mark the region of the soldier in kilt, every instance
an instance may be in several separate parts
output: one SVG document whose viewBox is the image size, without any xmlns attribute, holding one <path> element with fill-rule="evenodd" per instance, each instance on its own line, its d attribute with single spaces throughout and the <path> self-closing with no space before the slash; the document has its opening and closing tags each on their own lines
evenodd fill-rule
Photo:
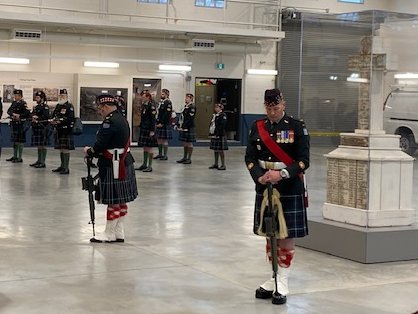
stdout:
<svg viewBox="0 0 418 314">
<path fill-rule="evenodd" d="M 157 147 L 157 139 L 155 135 L 157 109 L 155 103 L 152 98 L 152 95 L 146 90 L 141 92 L 142 107 L 141 112 L 141 120 L 139 130 L 138 146 L 143 148 L 143 161 L 142 165 L 135 170 L 140 170 L 144 172 L 152 172 L 153 147 Z"/>
<path fill-rule="evenodd" d="M 35 100 L 37 104 L 33 109 L 32 114 L 32 146 L 37 146 L 38 158 L 36 162 L 30 164 L 31 167 L 38 168 L 46 168 L 45 162 L 47 153 L 47 147 L 49 143 L 50 124 L 48 120 L 49 118 L 49 110 L 45 93 L 42 91 L 37 91 L 35 94 Z"/>
<path fill-rule="evenodd" d="M 170 123 L 172 112 L 172 103 L 169 97 L 170 93 L 168 89 L 162 89 L 161 96 L 161 100 L 159 104 L 158 111 L 156 128 L 156 132 L 158 145 L 158 155 L 154 159 L 164 160 L 168 159 L 167 155 L 168 149 L 168 140 L 172 139 L 171 122 Z"/>
<path fill-rule="evenodd" d="M 121 112 L 125 118 L 127 113 L 126 102 L 123 96 L 121 91 L 117 91 L 117 93 L 115 97 L 115 102 L 116 100 L 118 110 Z"/>
<path fill-rule="evenodd" d="M 285 303 L 288 292 L 288 275 L 295 251 L 295 238 L 307 236 L 308 232 L 306 205 L 304 196 L 305 190 L 303 179 L 303 173 L 309 166 L 309 136 L 304 122 L 293 118 L 284 112 L 286 104 L 281 93 L 278 89 L 265 90 L 264 102 L 267 118 L 254 122 L 249 135 L 245 158 L 246 165 L 255 183 L 256 196 L 255 203 L 253 232 L 257 234 L 263 219 L 261 213 L 261 206 L 267 183 L 273 184 L 273 188 L 279 192 L 284 218 L 284 227 L 287 227 L 287 236 L 277 240 L 277 247 L 278 267 L 277 278 L 279 298 L 272 299 L 281 304 Z M 266 299 L 271 298 L 275 287 L 274 279 L 270 278 L 256 290 L 256 298 Z M 271 243 L 267 239 L 266 250 L 267 255 L 271 261 Z"/>
<path fill-rule="evenodd" d="M 210 145 L 210 149 L 214 151 L 214 164 L 208 168 L 211 169 L 226 170 L 225 161 L 225 155 L 224 151 L 228 150 L 228 146 L 226 134 L 227 115 L 223 112 L 224 106 L 218 102 L 214 107 L 215 112 L 211 121 L 209 129 L 209 136 L 211 140 Z M 219 156 L 221 159 L 221 166 L 218 166 Z"/>
<path fill-rule="evenodd" d="M 186 164 L 191 164 L 191 158 L 193 150 L 193 144 L 196 140 L 195 120 L 196 108 L 193 102 L 194 98 L 194 94 L 187 93 L 185 99 L 185 105 L 180 115 L 179 121 L 177 125 L 177 129 L 179 132 L 179 141 L 183 142 L 184 153 L 183 158 L 175 162 L 179 163 Z"/>
<path fill-rule="evenodd" d="M 27 107 L 27 103 L 23 99 L 23 92 L 19 89 L 15 89 L 13 92 L 14 96 L 14 100 L 11 105 L 7 112 L 9 117 L 11 118 L 10 126 L 11 128 L 11 140 L 13 143 L 14 152 L 11 158 L 6 159 L 6 161 L 10 161 L 14 163 L 19 163 L 23 162 L 22 157 L 23 147 L 26 140 L 26 132 L 28 129 L 29 122 L 30 112 Z"/>
<path fill-rule="evenodd" d="M 90 239 L 90 242 L 101 243 L 124 242 L 125 237 L 124 230 L 124 221 L 128 211 L 127 203 L 136 199 L 138 195 L 137 185 L 134 168 L 134 159 L 129 151 L 130 141 L 130 129 L 127 120 L 117 108 L 117 104 L 113 96 L 105 94 L 101 95 L 97 98 L 97 104 L 100 114 L 104 119 L 96 135 L 96 142 L 92 147 L 86 146 L 84 152 L 86 156 L 98 158 L 99 180 L 99 198 L 100 202 L 107 205 L 107 215 L 106 226 L 104 232 L 97 235 Z"/>
<path fill-rule="evenodd" d="M 59 167 L 51 171 L 55 172 L 65 175 L 69 174 L 69 169 L 70 151 L 75 149 L 74 145 L 73 128 L 75 119 L 74 108 L 72 104 L 68 102 L 68 93 L 66 89 L 60 89 L 59 100 L 57 105 L 53 113 L 51 122 L 55 129 L 55 144 L 54 148 L 60 150 L 60 155 L 61 163 Z"/>
</svg>

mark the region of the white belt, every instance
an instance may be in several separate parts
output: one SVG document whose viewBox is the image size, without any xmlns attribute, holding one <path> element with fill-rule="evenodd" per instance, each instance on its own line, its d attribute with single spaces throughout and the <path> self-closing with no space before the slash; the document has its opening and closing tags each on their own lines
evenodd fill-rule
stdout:
<svg viewBox="0 0 418 314">
<path fill-rule="evenodd" d="M 123 148 L 115 148 L 111 149 L 108 149 L 107 151 L 114 156 L 113 159 L 114 157 L 115 159 L 115 155 L 120 155 L 124 153 L 125 149 Z M 130 149 L 128 146 L 128 151 L 129 153 Z"/>
<path fill-rule="evenodd" d="M 260 167 L 264 169 L 279 170 L 283 169 L 287 167 L 285 163 L 281 162 L 272 162 L 268 161 L 258 160 Z"/>
</svg>

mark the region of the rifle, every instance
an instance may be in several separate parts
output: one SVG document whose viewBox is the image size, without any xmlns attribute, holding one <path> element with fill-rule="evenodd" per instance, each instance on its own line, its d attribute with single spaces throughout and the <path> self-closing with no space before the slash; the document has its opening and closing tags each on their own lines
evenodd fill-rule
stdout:
<svg viewBox="0 0 418 314">
<path fill-rule="evenodd" d="M 278 225 L 276 220 L 278 208 L 275 205 L 273 208 L 273 187 L 272 183 L 267 183 L 268 199 L 268 209 L 266 214 L 264 217 L 266 236 L 268 236 L 270 241 L 271 249 L 272 262 L 273 276 L 275 284 L 275 289 L 272 298 L 273 298 L 272 303 L 275 304 L 280 304 L 274 300 L 278 300 L 280 296 L 278 292 L 277 281 L 278 264 L 277 249 L 277 238 L 276 234 L 278 234 Z"/>
<path fill-rule="evenodd" d="M 93 193 L 96 189 L 96 186 L 95 181 L 97 181 L 99 174 L 93 177 L 91 173 L 91 169 L 93 168 L 93 157 L 86 156 L 85 158 L 85 162 L 87 166 L 87 177 L 83 177 L 81 178 L 82 182 L 82 190 L 88 191 L 89 206 L 90 212 L 90 219 L 89 224 L 93 225 L 92 226 L 93 232 L 93 236 L 95 236 L 95 206 Z"/>
</svg>

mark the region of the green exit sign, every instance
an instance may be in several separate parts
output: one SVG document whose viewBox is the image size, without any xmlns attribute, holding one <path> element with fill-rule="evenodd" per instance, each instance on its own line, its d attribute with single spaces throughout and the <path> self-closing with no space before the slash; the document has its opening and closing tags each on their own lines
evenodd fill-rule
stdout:
<svg viewBox="0 0 418 314">
<path fill-rule="evenodd" d="M 221 70 L 223 70 L 225 68 L 225 64 L 223 63 L 216 63 L 216 69 Z"/>
</svg>

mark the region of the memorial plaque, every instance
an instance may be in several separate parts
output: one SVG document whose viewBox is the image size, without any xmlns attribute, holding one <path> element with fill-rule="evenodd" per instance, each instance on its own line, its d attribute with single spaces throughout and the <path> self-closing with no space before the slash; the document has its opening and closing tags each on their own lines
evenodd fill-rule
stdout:
<svg viewBox="0 0 418 314">
<path fill-rule="evenodd" d="M 327 175 L 327 202 L 330 203 L 334 204 L 338 204 L 339 199 L 338 194 L 339 194 L 338 189 L 338 160 L 333 158 L 329 158 L 328 160 Z"/>
<path fill-rule="evenodd" d="M 368 184 L 369 186 L 368 179 L 369 171 L 368 162 L 366 161 L 357 161 L 357 185 L 356 190 L 357 188 L 356 196 L 357 194 L 356 201 L 356 208 L 364 209 L 368 209 Z"/>
<path fill-rule="evenodd" d="M 347 136 L 341 135 L 340 141 L 340 145 L 349 146 L 368 147 L 369 143 L 369 141 L 368 137 L 358 136 Z"/>
<path fill-rule="evenodd" d="M 348 206 L 349 200 L 349 170 L 349 164 L 350 164 L 349 160 L 339 160 L 338 175 L 338 179 L 339 199 L 338 204 L 341 205 Z"/>
<path fill-rule="evenodd" d="M 357 182 L 357 161 L 355 160 L 349 160 L 348 163 L 348 171 L 349 169 L 348 176 L 348 199 L 346 207 L 347 206 L 352 207 L 356 207 L 356 202 Z"/>
</svg>

